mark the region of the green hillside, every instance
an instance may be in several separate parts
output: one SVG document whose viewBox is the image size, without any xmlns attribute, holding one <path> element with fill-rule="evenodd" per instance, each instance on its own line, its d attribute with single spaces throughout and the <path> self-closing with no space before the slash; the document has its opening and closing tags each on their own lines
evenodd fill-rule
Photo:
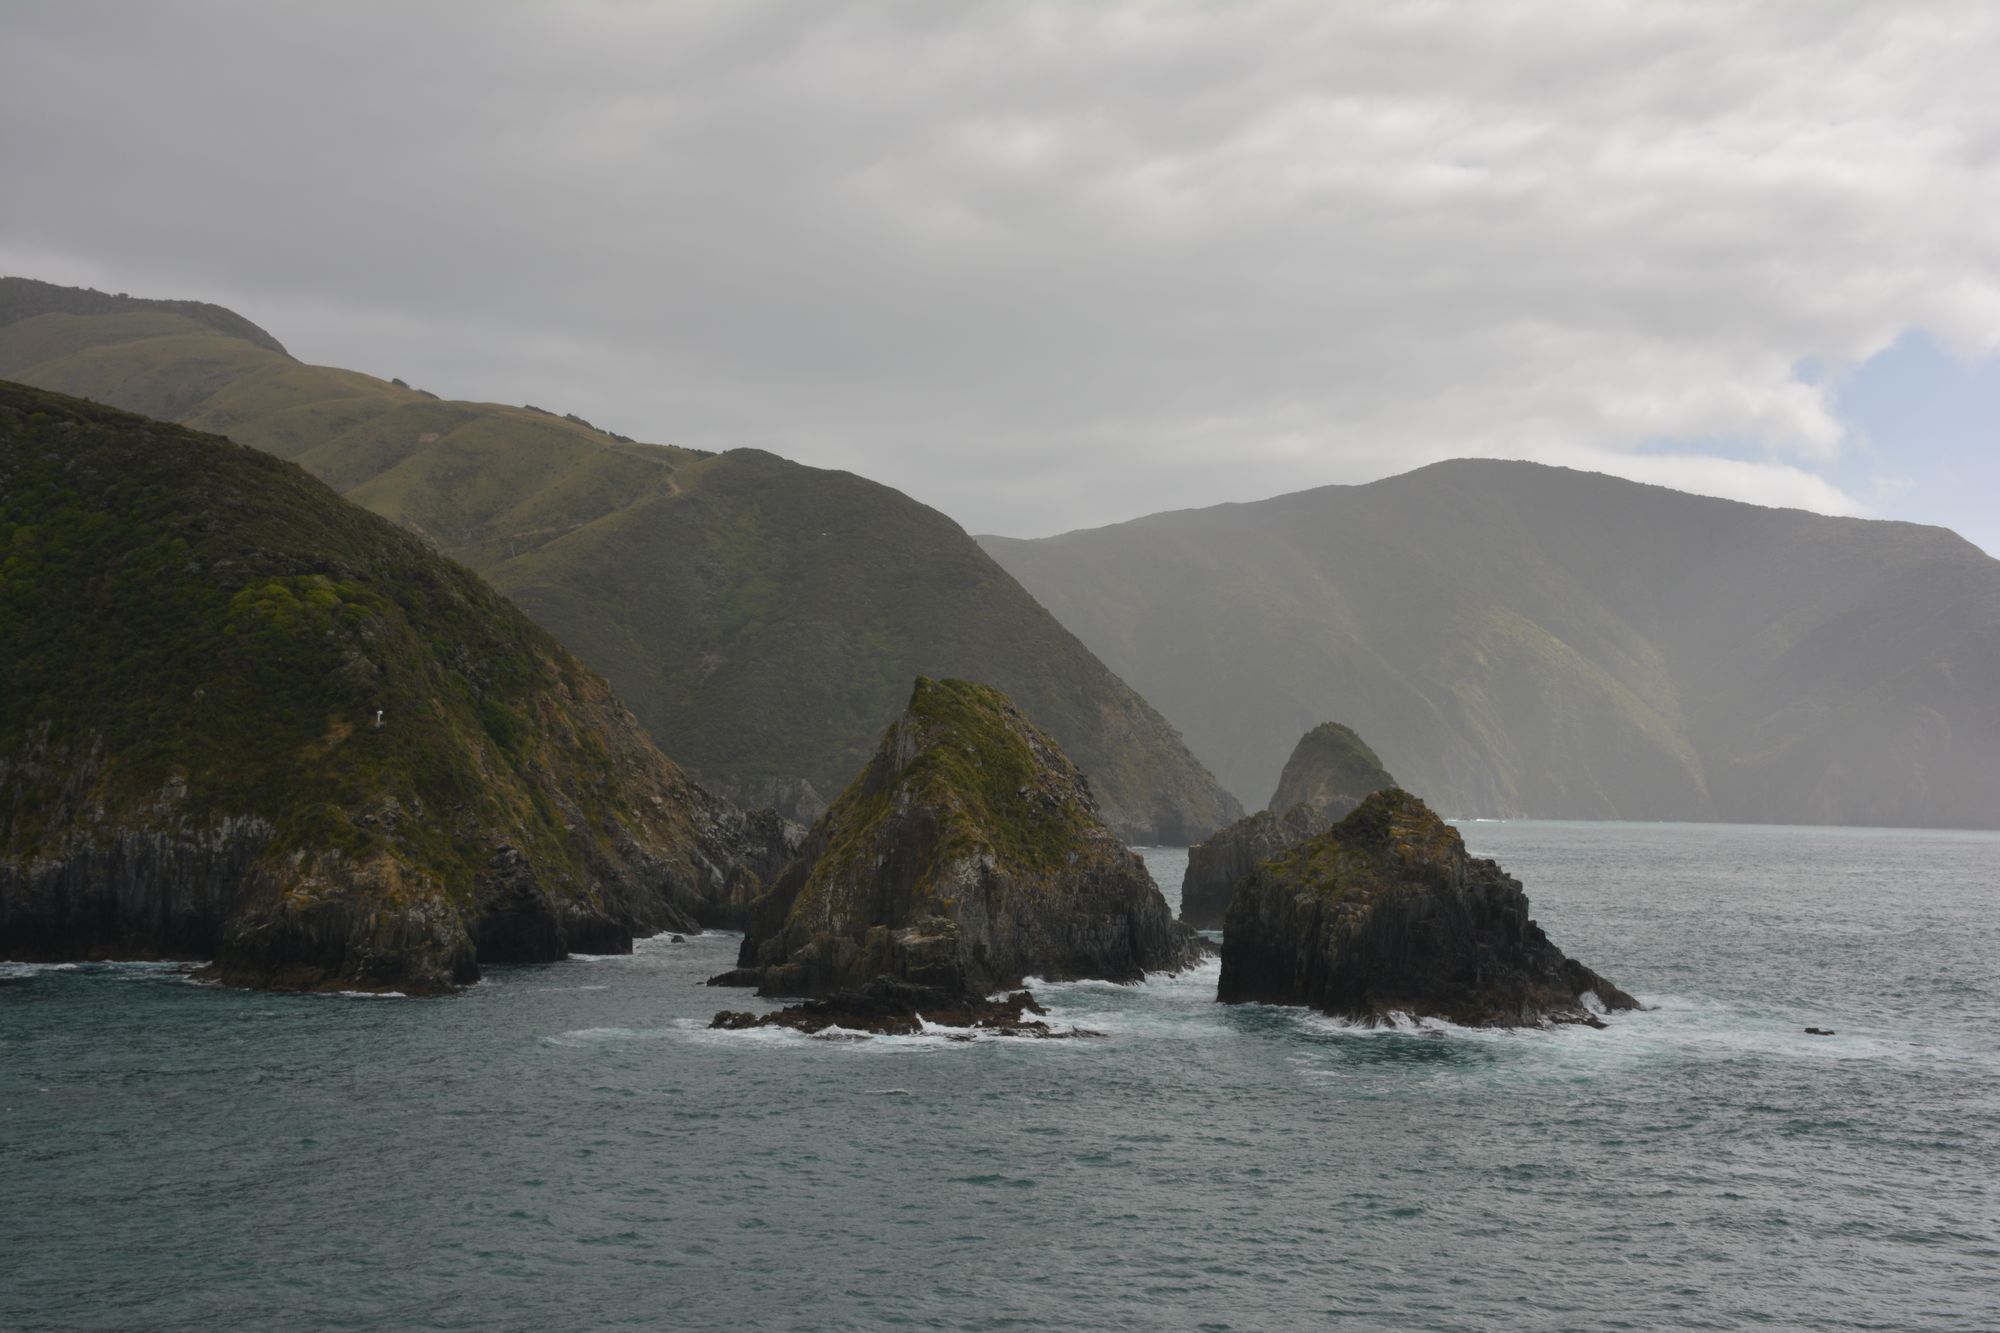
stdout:
<svg viewBox="0 0 2000 1333">
<path fill-rule="evenodd" d="M 1994 827 L 2000 824 L 2000 564 L 1946 530 L 1774 510 L 1526 463 L 1460 459 L 1366 486 L 1324 488 L 1260 502 L 1173 513 L 1038 541 L 982 538 L 984 547 L 1177 725 L 1203 760 L 1246 801 L 1271 790 L 1294 737 L 1327 715 L 1353 723 L 1407 788 L 1460 815 Z"/>
<path fill-rule="evenodd" d="M 785 858 L 782 828 L 734 812 L 696 788 L 655 747 L 601 681 L 496 592 L 409 533 L 345 501 L 296 466 L 228 441 L 16 384 L 0 383 L 0 746 L 0 958 L 211 956 L 224 979 L 252 984 L 437 990 L 477 977 L 479 961 L 529 961 L 628 946 L 633 933 L 729 920 Z"/>
<path fill-rule="evenodd" d="M 891 489 L 846 473 L 809 468 L 752 450 L 718 454 L 633 443 L 577 420 L 530 408 L 450 401 L 356 372 L 300 364 L 267 339 L 143 301 L 77 311 L 74 290 L 0 278 L 0 375 L 177 421 L 296 461 L 363 506 L 415 529 L 490 580 L 610 681 L 661 745 L 706 784 L 752 804 L 774 802 L 796 815 L 812 816 L 867 757 L 915 675 L 974 678 L 1004 690 L 1089 773 L 1107 822 L 1133 841 L 1184 841 L 1203 836 L 1241 813 L 1165 720 L 1054 619 L 949 519 Z"/>
</svg>

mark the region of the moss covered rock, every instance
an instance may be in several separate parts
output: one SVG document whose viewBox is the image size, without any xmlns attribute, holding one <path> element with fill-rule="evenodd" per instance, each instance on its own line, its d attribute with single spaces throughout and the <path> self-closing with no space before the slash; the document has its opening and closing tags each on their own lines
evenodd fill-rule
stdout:
<svg viewBox="0 0 2000 1333">
<path fill-rule="evenodd" d="M 1369 794 L 1397 785 L 1371 748 L 1350 727 L 1328 721 L 1307 732 L 1294 747 L 1268 809 L 1249 815 L 1190 848 L 1182 889 L 1181 919 L 1198 929 L 1221 929 L 1233 893 L 1259 863 L 1282 853 L 1325 830 L 1354 810 Z"/>
<path fill-rule="evenodd" d="M 532 961 L 629 948 L 634 934 L 740 922 L 749 902 L 785 863 L 797 834 L 769 816 L 746 816 L 700 790 L 660 753 L 604 684 L 485 584 L 405 531 L 348 503 L 294 465 L 226 441 L 70 398 L 0 383 L 0 739 L 0 958 L 210 958 L 223 980 L 256 985 L 437 991 L 476 978 L 480 961 Z"/>
<path fill-rule="evenodd" d="M 966 681 L 918 679 L 908 705 L 862 772 L 811 829 L 800 855 L 756 906 L 733 983 L 757 985 L 766 994 L 821 995 L 888 977 L 953 993 L 983 993 L 1015 985 L 1028 976 L 1136 981 L 1147 971 L 1180 969 L 1196 959 L 1201 945 L 1177 923 L 1141 861 L 1103 823 L 1087 783 L 1073 763 L 998 690 Z"/>
<path fill-rule="evenodd" d="M 1374 1022 L 1402 1013 L 1475 1026 L 1527 1026 L 1551 1022 L 1600 1024 L 1584 997 L 1592 993 L 1606 1010 L 1636 1008 L 1631 996 L 1556 948 L 1532 919 L 1522 886 L 1491 860 L 1469 858 L 1459 835 L 1413 795 L 1394 788 L 1373 794 L 1335 827 L 1258 866 L 1232 898 L 1225 925 L 1219 999 L 1309 1006 L 1329 1014 Z"/>
</svg>

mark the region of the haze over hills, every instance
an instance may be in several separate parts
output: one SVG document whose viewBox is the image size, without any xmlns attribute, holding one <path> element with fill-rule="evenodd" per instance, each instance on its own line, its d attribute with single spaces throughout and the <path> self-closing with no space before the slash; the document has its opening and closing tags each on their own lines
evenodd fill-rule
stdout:
<svg viewBox="0 0 2000 1333">
<path fill-rule="evenodd" d="M 1248 805 L 1270 792 L 1293 739 L 1319 719 L 1336 716 L 1360 729 L 1408 788 L 1459 815 L 2000 827 L 2000 563 L 1945 529 L 1769 509 L 1562 469 L 1505 461 L 1455 460 L 1368 485 L 1328 487 L 1253 503 L 1171 513 L 1036 541 L 981 537 L 982 545 L 1110 665 L 1158 705 L 1215 773 Z"/>
<path fill-rule="evenodd" d="M 270 335 L 218 306 L 142 301 L 8 277 L 0 280 L 0 375 L 220 434 L 297 462 L 364 507 L 413 527 L 491 581 L 609 681 L 669 754 L 716 791 L 808 817 L 861 766 L 916 675 L 969 677 L 1003 689 L 1089 773 L 1109 823 L 1132 841 L 1189 841 L 1233 820 L 1241 810 L 1146 701 L 1106 668 L 948 518 L 883 485 L 748 450 L 719 454 L 639 443 L 540 409 L 444 400 L 390 380 L 294 361 Z"/>
</svg>

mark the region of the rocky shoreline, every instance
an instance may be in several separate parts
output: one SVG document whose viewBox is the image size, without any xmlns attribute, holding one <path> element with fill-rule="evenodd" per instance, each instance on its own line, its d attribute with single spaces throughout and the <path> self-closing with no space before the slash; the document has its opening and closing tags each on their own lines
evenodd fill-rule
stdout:
<svg viewBox="0 0 2000 1333">
<path fill-rule="evenodd" d="M 739 1011 L 717 1012 L 709 1028 L 740 1031 L 768 1027 L 786 1028 L 811 1035 L 883 1035 L 904 1036 L 934 1033 L 952 1040 L 971 1040 L 979 1035 L 1058 1039 L 1103 1036 L 1083 1029 L 1056 1029 L 1043 1020 L 1049 1012 L 1025 989 L 999 999 L 974 996 L 880 977 L 865 986 L 836 992 L 762 1015 Z"/>
</svg>

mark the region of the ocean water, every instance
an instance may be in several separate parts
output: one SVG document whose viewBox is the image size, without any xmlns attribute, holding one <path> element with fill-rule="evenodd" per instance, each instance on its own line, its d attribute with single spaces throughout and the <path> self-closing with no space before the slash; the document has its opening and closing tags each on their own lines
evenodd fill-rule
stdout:
<svg viewBox="0 0 2000 1333">
<path fill-rule="evenodd" d="M 1297 1011 L 1213 1004 L 1214 968 L 1141 986 L 1045 985 L 1059 1020 L 1106 1034 L 1086 1041 L 812 1038 L 705 1030 L 714 1010 L 760 1003 L 700 984 L 733 960 L 734 936 L 643 942 L 633 956 L 500 970 L 459 998 L 415 1000 L 246 994 L 193 985 L 165 966 L 0 967 L 0 1329 L 1663 1329 L 1667 1328 L 1984 1329 L 2000 1328 L 2000 837 L 1985 834 L 1695 826 L 1472 823 L 1466 840 L 1522 877 L 1552 938 L 1655 1006 L 1604 1031 L 1357 1030 Z M 1155 878 L 1176 898 L 1183 852 L 1152 850 Z"/>
</svg>

